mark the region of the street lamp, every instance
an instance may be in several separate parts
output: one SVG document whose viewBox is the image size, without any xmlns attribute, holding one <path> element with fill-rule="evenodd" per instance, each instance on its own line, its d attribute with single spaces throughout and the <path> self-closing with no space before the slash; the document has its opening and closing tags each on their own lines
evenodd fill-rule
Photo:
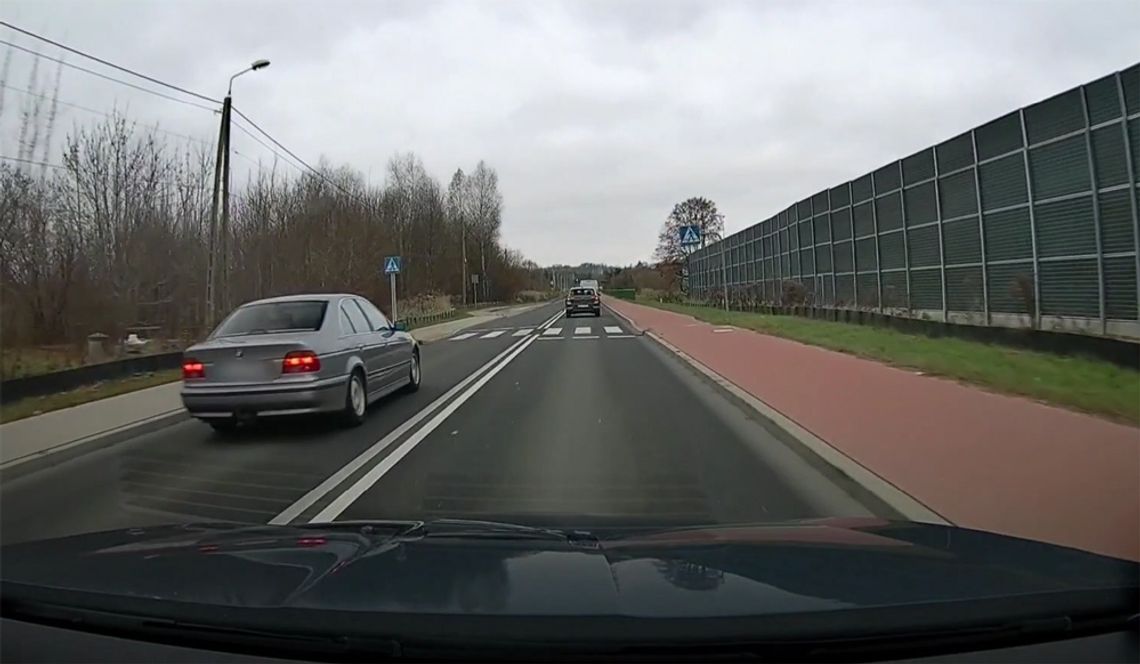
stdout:
<svg viewBox="0 0 1140 664">
<path fill-rule="evenodd" d="M 208 325 L 212 325 L 218 316 L 215 308 L 216 272 L 220 272 L 222 288 L 222 306 L 228 307 L 227 290 L 229 202 L 229 170 L 230 134 L 232 99 L 232 87 L 234 79 L 246 73 L 266 68 L 271 64 L 266 58 L 253 61 L 250 66 L 230 76 L 222 108 L 213 192 L 209 239 L 206 284 L 206 316 Z M 219 198 L 221 202 L 221 216 L 220 243 L 218 239 L 218 220 Z M 221 270 L 215 270 L 215 260 L 220 253 Z M 215 247 L 219 247 L 220 251 L 216 251 Z"/>
<path fill-rule="evenodd" d="M 269 60 L 265 59 L 259 59 L 250 64 L 251 66 L 237 73 L 230 77 L 229 84 L 227 91 L 227 97 L 231 96 L 232 88 L 232 83 L 235 78 L 251 71 L 255 71 L 266 68 L 271 64 Z"/>
</svg>

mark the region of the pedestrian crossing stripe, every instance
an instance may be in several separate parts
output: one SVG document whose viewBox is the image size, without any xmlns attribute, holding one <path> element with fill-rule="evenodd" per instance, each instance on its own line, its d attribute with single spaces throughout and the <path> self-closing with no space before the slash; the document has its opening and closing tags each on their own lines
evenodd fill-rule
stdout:
<svg viewBox="0 0 1140 664">
<path fill-rule="evenodd" d="M 449 338 L 450 341 L 461 341 L 471 339 L 494 339 L 509 334 L 510 337 L 525 337 L 537 333 L 542 339 L 554 339 L 561 338 L 564 330 L 568 333 L 566 338 L 583 339 L 614 338 L 631 338 L 635 336 L 624 331 L 621 327 L 614 325 L 601 326 L 595 334 L 595 328 L 588 326 L 537 328 L 530 327 L 522 328 L 487 329 L 465 332 Z"/>
</svg>

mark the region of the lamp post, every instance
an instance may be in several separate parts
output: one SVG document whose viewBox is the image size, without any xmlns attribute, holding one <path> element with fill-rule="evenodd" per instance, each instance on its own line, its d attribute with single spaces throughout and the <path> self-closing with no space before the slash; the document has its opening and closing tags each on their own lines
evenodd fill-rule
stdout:
<svg viewBox="0 0 1140 664">
<path fill-rule="evenodd" d="M 232 75 L 229 80 L 222 108 L 216 161 L 210 224 L 206 284 L 206 320 L 208 327 L 217 320 L 216 300 L 218 281 L 221 280 L 221 306 L 228 309 L 228 283 L 227 279 L 228 263 L 229 189 L 229 172 L 230 134 L 232 99 L 232 87 L 234 79 L 246 73 L 266 68 L 270 65 L 270 60 L 258 59 L 247 68 Z M 218 224 L 219 198 L 221 202 L 221 218 L 220 239 Z M 220 262 L 220 269 L 215 265 Z"/>
</svg>

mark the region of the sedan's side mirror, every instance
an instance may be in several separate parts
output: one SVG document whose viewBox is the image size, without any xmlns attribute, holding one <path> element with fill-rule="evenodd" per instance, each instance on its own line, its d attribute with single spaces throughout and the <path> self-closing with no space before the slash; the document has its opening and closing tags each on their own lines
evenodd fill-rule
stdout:
<svg viewBox="0 0 1140 664">
<path fill-rule="evenodd" d="M 393 323 L 393 329 L 397 331 L 403 332 L 407 332 L 407 326 L 406 322 L 402 321 L 397 321 Z"/>
</svg>

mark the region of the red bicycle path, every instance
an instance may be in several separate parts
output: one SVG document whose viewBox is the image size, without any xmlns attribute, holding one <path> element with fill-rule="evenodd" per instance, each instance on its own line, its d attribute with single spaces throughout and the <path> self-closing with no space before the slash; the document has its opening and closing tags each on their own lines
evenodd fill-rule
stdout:
<svg viewBox="0 0 1140 664">
<path fill-rule="evenodd" d="M 1132 560 L 1140 560 L 1140 429 L 1018 397 L 994 393 L 963 384 L 744 329 L 707 324 L 688 316 L 608 297 L 604 302 L 639 328 L 651 332 L 790 419 L 956 525 L 1053 543 Z"/>
</svg>

